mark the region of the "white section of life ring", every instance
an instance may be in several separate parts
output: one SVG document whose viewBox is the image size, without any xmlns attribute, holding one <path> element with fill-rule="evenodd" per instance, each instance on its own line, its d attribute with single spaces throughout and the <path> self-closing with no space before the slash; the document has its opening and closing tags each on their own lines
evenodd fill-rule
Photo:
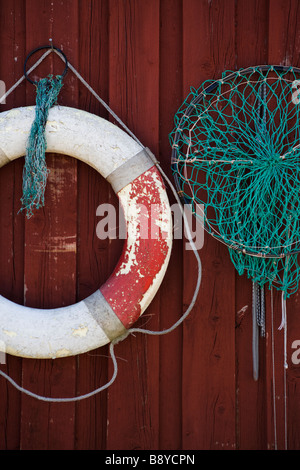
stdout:
<svg viewBox="0 0 300 470">
<path fill-rule="evenodd" d="M 144 171 L 141 175 L 129 183 L 117 193 L 124 210 L 128 233 L 122 256 L 112 276 L 101 288 L 88 298 L 76 304 L 56 309 L 39 309 L 18 305 L 0 295 L 0 345 L 4 345 L 6 353 L 18 356 L 34 358 L 54 358 L 80 354 L 104 345 L 121 334 L 143 313 L 154 297 L 162 281 L 167 268 L 172 246 L 172 236 L 171 211 L 165 189 L 157 169 L 153 167 Z M 106 178 L 124 165 L 144 149 L 123 131 L 111 123 L 95 115 L 73 108 L 55 106 L 50 109 L 46 130 L 47 152 L 65 154 L 81 160 L 94 168 Z M 0 167 L 13 160 L 25 155 L 27 140 L 34 117 L 35 107 L 23 107 L 0 113 Z M 140 196 L 138 190 L 143 187 L 143 201 L 150 206 L 152 201 L 159 206 L 159 213 L 155 214 L 154 224 L 157 229 L 157 239 L 146 246 L 137 227 L 141 223 L 137 202 Z M 132 281 L 129 275 L 136 276 L 136 291 L 132 297 L 137 299 L 132 316 L 122 307 L 127 303 L 122 299 L 128 281 L 132 286 Z M 137 259 L 145 259 L 147 264 L 157 256 L 161 262 L 149 267 L 147 289 Z"/>
</svg>

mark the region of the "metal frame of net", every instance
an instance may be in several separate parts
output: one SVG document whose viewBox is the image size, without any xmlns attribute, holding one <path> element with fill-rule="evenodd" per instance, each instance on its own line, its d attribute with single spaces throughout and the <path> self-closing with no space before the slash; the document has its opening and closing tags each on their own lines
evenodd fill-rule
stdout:
<svg viewBox="0 0 300 470">
<path fill-rule="evenodd" d="M 262 65 L 224 73 L 221 79 L 205 81 L 198 89 L 193 89 L 175 115 L 175 127 L 169 136 L 172 147 L 172 170 L 178 192 L 184 203 L 189 205 L 197 218 L 198 207 L 204 207 L 202 215 L 205 230 L 220 241 L 228 246 L 231 259 L 239 274 L 246 273 L 253 281 L 261 286 L 267 285 L 283 292 L 286 299 L 298 289 L 300 274 L 298 255 L 300 251 L 300 206 L 299 202 L 300 182 L 300 69 L 292 67 Z"/>
</svg>

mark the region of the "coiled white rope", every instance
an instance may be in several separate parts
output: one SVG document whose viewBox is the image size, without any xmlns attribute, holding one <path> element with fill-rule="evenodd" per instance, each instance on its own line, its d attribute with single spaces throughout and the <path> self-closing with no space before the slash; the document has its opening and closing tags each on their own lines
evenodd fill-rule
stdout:
<svg viewBox="0 0 300 470">
<path fill-rule="evenodd" d="M 6 373 L 0 370 L 0 375 L 6 379 L 12 385 L 21 392 L 40 401 L 60 403 L 74 402 L 89 398 L 107 389 L 116 379 L 118 371 L 118 366 L 114 351 L 114 346 L 125 339 L 128 335 L 136 333 L 141 333 L 149 335 L 164 335 L 170 333 L 174 330 L 187 318 L 194 306 L 200 289 L 202 270 L 201 261 L 192 237 L 189 226 L 188 221 L 175 188 L 170 180 L 162 169 L 159 163 L 155 163 L 157 167 L 169 186 L 178 203 L 184 222 L 185 232 L 197 261 L 197 280 L 192 300 L 184 314 L 170 327 L 164 330 L 159 331 L 155 331 L 139 328 L 130 328 L 122 335 L 111 342 L 109 346 L 110 356 L 112 360 L 114 369 L 111 379 L 104 385 L 88 393 L 73 397 L 59 398 L 46 397 L 35 393 L 21 386 L 17 383 Z M 86 87 L 89 91 L 106 109 L 135 141 L 145 148 L 137 138 L 130 130 L 84 79 L 72 65 L 68 63 L 69 68 Z M 57 50 L 50 49 L 28 70 L 27 74 L 31 73 L 53 50 L 63 61 L 65 60 Z M 0 99 L 0 103 L 4 101 L 22 82 L 25 78 L 24 74 Z"/>
</svg>

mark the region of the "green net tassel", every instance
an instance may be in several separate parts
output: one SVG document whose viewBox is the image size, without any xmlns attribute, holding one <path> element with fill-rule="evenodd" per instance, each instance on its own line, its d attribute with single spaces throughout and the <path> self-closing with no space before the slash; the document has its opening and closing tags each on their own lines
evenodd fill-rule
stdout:
<svg viewBox="0 0 300 470">
<path fill-rule="evenodd" d="M 44 206 L 44 195 L 49 171 L 47 168 L 45 155 L 47 144 L 45 137 L 45 129 L 50 108 L 56 104 L 58 95 L 62 86 L 62 76 L 54 77 L 50 76 L 40 80 L 37 85 L 37 89 L 35 113 L 35 118 L 31 128 L 26 150 L 25 161 L 23 172 L 23 195 L 21 199 L 22 205 L 21 211 L 25 210 L 27 218 L 32 217 L 34 210 Z"/>
</svg>

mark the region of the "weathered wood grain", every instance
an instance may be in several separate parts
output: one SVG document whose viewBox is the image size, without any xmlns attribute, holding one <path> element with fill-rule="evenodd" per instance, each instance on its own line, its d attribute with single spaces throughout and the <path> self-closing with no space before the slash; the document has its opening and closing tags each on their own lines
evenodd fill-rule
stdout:
<svg viewBox="0 0 300 470">
<path fill-rule="evenodd" d="M 23 160 L 9 164 L 0 171 L 0 193 L 1 199 L 0 216 L 1 220 L 0 231 L 1 250 L 0 255 L 1 277 L 1 287 L 0 294 L 18 303 L 23 303 L 24 243 L 24 224 L 21 216 L 16 214 L 20 207 L 20 198 L 22 194 L 22 174 Z M 1 5 L 0 14 L 0 78 L 5 84 L 7 91 L 23 74 L 23 61 L 25 52 L 24 41 L 25 28 L 24 13 L 24 2 L 22 0 L 13 2 L 5 2 Z M 1 379 L 0 384 L 0 450 L 18 449 L 20 444 L 21 395 L 10 385 Z M 9 374 L 15 380 L 20 384 L 22 375 L 22 359 L 6 355 L 6 364 L 0 365 L 1 370 Z M 12 107 L 20 106 L 24 103 L 25 95 L 25 86 L 20 85 L 17 90 L 6 99 L 6 103 L 0 104 L 0 112 Z"/>
<path fill-rule="evenodd" d="M 253 381 L 252 344 L 252 283 L 247 277 L 236 274 L 236 367 L 237 444 L 237 449 L 263 449 L 267 447 L 266 430 L 267 409 L 264 401 L 265 389 L 265 348 L 266 340 L 261 337 L 259 348 L 260 361 L 259 366 L 259 381 Z M 267 4 L 254 0 L 246 1 L 242 0 L 237 3 L 236 20 L 236 69 L 259 64 L 267 63 L 268 11 Z"/>
<path fill-rule="evenodd" d="M 113 0 L 108 3 L 110 8 L 109 35 L 110 66 L 109 83 L 109 102 L 111 107 L 140 140 L 156 154 L 159 149 L 158 143 L 159 137 L 159 6 L 158 0 L 141 2 L 137 1 L 127 1 L 121 2 Z M 118 379 L 108 392 L 108 408 L 107 449 L 150 449 L 159 447 L 159 391 L 156 385 L 159 380 L 159 342 L 157 338 L 138 335 L 125 339 L 127 341 L 116 346 L 116 353 L 120 358 Z M 160 296 L 158 294 L 138 323 L 152 329 L 159 329 Z M 121 395 L 124 399 L 123 404 L 117 401 Z"/>
<path fill-rule="evenodd" d="M 202 264 L 202 279 L 200 292 L 195 308 L 184 324 L 183 329 L 183 449 L 199 448 L 204 449 L 234 449 L 236 445 L 235 424 L 235 276 L 226 247 L 205 235 L 204 245 L 199 253 Z M 198 87 L 206 79 L 219 78 L 224 70 L 232 69 L 235 65 L 234 43 L 235 45 L 234 5 L 233 1 L 199 2 L 195 0 L 187 0 L 183 12 L 183 90 L 185 97 L 191 86 Z M 185 307 L 190 303 L 195 283 L 196 267 L 192 252 L 184 252 L 184 269 L 183 300 Z"/>
<path fill-rule="evenodd" d="M 109 202 L 111 193 L 108 183 L 97 172 L 78 160 L 77 166 L 78 172 L 78 194 L 82 195 L 78 200 L 78 228 L 77 281 L 77 300 L 83 299 L 98 289 L 103 282 L 107 279 L 113 268 L 109 258 L 109 251 L 115 251 L 117 256 L 120 252 L 118 240 L 100 239 L 96 236 L 96 226 L 99 219 L 96 215 L 97 208 L 100 204 Z M 80 73 L 102 98 L 107 102 L 108 98 L 108 20 L 108 0 L 81 0 L 79 4 L 79 15 L 81 19 L 79 27 L 78 50 L 79 56 L 78 60 Z M 85 450 L 102 449 L 106 448 L 107 404 L 107 393 L 103 392 L 88 400 L 78 402 L 76 406 L 76 425 L 75 448 Z M 107 372 L 108 354 L 107 346 L 94 351 L 81 355 L 77 359 L 77 394 L 83 394 L 93 390 L 107 382 L 108 378 Z M 79 108 L 101 116 L 107 118 L 107 112 L 95 99 L 83 85 L 79 84 Z"/>
<path fill-rule="evenodd" d="M 71 304 L 76 301 L 77 215 L 77 161 L 69 157 L 59 156 L 48 156 L 48 165 L 50 172 L 47 183 L 45 208 L 39 211 L 29 220 L 25 220 L 24 294 L 24 303 L 29 306 L 49 308 Z M 44 403 L 22 395 L 21 449 L 72 449 L 74 445 L 75 419 L 75 403 L 61 405 Z M 26 53 L 39 46 L 49 44 L 49 38 L 53 38 L 53 44 L 62 48 L 71 62 L 77 67 L 77 34 L 78 28 L 77 1 L 53 2 L 30 0 L 26 2 Z M 67 358 L 50 361 L 46 360 L 23 360 L 23 386 L 43 395 L 61 397 L 74 396 L 76 392 L 76 358 Z M 68 74 L 64 81 L 64 86 L 58 100 L 66 105 L 78 106 L 78 84 L 73 75 Z M 61 73 L 65 66 L 53 53 L 34 71 L 34 76 L 43 77 L 51 73 Z M 27 105 L 35 103 L 35 91 L 33 86 L 27 82 Z"/>
<path fill-rule="evenodd" d="M 165 0 L 160 2 L 160 77 L 159 96 L 160 136 L 159 159 L 164 170 L 172 180 L 170 165 L 171 148 L 169 142 L 168 135 L 174 127 L 173 117 L 181 103 L 182 95 L 182 3 L 177 0 Z M 182 325 L 170 334 L 163 336 L 159 339 L 160 367 L 159 445 L 162 449 L 181 449 L 182 443 L 181 429 L 182 417 Z M 172 257 L 161 289 L 160 310 L 160 329 L 165 329 L 174 324 L 183 313 L 182 296 L 183 260 L 182 239 L 173 239 Z M 176 203 L 175 198 L 168 187 L 167 189 L 171 205 Z M 180 222 L 173 229 L 175 236 L 180 230 Z"/>
<path fill-rule="evenodd" d="M 298 426 L 300 417 L 300 410 L 298 396 L 299 366 L 292 363 L 292 343 L 300 338 L 299 307 L 299 293 L 294 294 L 287 302 L 287 356 L 288 370 L 284 370 L 284 332 L 277 329 L 281 323 L 281 298 L 280 293 L 274 292 L 274 351 L 275 375 L 269 375 L 269 387 L 273 386 L 274 379 L 276 400 L 272 410 L 272 419 L 269 425 L 269 433 L 272 437 L 269 446 L 274 449 L 276 443 L 278 449 L 292 449 L 299 448 L 300 436 L 300 430 Z M 280 0 L 270 1 L 269 10 L 269 16 L 268 57 L 269 63 L 275 63 L 285 65 L 300 66 L 299 48 L 300 44 L 297 26 L 300 18 L 299 2 L 292 0 L 284 2 Z M 268 347 L 269 365 L 268 370 L 270 373 L 272 353 L 272 345 L 270 341 Z M 276 436 L 275 431 L 274 417 L 276 411 Z"/>
</svg>

